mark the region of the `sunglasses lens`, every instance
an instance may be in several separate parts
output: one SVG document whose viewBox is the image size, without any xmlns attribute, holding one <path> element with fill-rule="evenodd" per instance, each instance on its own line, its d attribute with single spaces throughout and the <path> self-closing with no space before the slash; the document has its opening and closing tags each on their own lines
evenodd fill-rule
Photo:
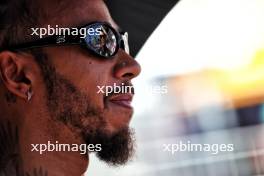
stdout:
<svg viewBox="0 0 264 176">
<path fill-rule="evenodd" d="M 114 55 L 115 54 L 118 47 L 117 40 L 118 40 L 116 35 L 112 28 L 105 24 L 95 23 L 96 24 L 89 25 L 87 28 L 87 36 L 85 39 L 87 46 L 90 49 L 101 56 L 106 57 L 110 57 Z"/>
</svg>

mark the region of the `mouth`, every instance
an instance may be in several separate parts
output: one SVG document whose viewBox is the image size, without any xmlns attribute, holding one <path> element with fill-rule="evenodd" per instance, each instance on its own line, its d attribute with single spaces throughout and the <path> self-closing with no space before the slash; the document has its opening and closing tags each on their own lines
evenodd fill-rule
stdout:
<svg viewBox="0 0 264 176">
<path fill-rule="evenodd" d="M 121 107 L 129 109 L 133 109 L 132 105 L 131 105 L 133 98 L 133 94 L 126 93 L 128 94 L 122 94 L 112 95 L 109 100 L 112 103 Z"/>
</svg>

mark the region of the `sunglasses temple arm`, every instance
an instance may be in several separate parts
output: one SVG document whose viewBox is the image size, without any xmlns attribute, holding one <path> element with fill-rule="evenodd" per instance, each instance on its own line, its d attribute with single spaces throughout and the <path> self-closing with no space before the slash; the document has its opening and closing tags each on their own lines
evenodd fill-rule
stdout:
<svg viewBox="0 0 264 176">
<path fill-rule="evenodd" d="M 128 40 L 128 33 L 126 32 L 122 34 L 121 35 L 121 40 L 122 44 L 120 45 L 123 45 L 123 48 L 127 54 L 130 54 L 130 52 Z"/>
<path fill-rule="evenodd" d="M 80 36 L 74 36 L 67 35 L 63 36 L 52 36 L 36 40 L 37 41 L 29 42 L 22 44 L 12 46 L 5 48 L 8 50 L 19 50 L 35 48 L 43 47 L 47 46 L 58 45 L 78 44 L 80 44 L 82 43 L 82 39 L 81 41 Z"/>
</svg>

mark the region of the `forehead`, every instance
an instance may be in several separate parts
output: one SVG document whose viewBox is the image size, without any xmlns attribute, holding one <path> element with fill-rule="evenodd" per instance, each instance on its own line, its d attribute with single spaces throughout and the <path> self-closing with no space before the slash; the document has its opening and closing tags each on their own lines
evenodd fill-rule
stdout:
<svg viewBox="0 0 264 176">
<path fill-rule="evenodd" d="M 59 3 L 57 7 L 52 11 L 52 16 L 45 20 L 45 22 L 41 24 L 48 25 L 58 25 L 64 27 L 73 27 L 82 26 L 90 22 L 95 21 L 107 22 L 111 24 L 114 28 L 118 28 L 116 24 L 111 17 L 110 13 L 109 13 L 108 9 L 103 0 L 74 0 L 76 1 L 69 0 L 65 0 L 67 1 L 63 1 L 63 3 Z"/>
</svg>

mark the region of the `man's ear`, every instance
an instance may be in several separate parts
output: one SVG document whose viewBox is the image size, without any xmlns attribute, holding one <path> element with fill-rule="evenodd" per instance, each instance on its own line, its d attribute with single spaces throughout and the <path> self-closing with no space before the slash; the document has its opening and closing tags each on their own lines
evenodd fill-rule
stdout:
<svg viewBox="0 0 264 176">
<path fill-rule="evenodd" d="M 9 91 L 16 96 L 26 100 L 28 99 L 28 92 L 31 91 L 32 87 L 32 82 L 30 79 L 30 73 L 28 73 L 27 66 L 26 67 L 27 62 L 25 57 L 27 56 L 21 54 L 8 51 L 4 51 L 0 53 L 0 75 L 2 79 L 2 81 L 7 89 Z"/>
</svg>

